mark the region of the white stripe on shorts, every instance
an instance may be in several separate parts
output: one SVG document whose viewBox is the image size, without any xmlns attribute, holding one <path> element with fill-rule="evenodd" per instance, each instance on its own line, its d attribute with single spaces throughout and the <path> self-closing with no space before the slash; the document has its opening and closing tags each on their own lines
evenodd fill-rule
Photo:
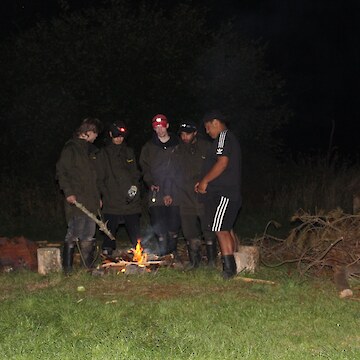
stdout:
<svg viewBox="0 0 360 360">
<path fill-rule="evenodd" d="M 218 205 L 214 218 L 212 226 L 212 231 L 221 231 L 221 228 L 224 216 L 226 212 L 227 207 L 230 199 L 223 196 L 221 196 L 219 205 Z"/>
</svg>

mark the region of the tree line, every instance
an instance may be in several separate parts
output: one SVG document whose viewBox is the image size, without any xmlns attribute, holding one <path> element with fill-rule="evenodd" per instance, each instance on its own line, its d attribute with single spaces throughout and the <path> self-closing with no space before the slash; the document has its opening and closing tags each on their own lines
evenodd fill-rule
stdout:
<svg viewBox="0 0 360 360">
<path fill-rule="evenodd" d="M 229 22 L 215 29 L 207 23 L 206 9 L 182 2 L 168 11 L 156 5 L 134 4 L 126 0 L 104 1 L 104 6 L 71 12 L 65 5 L 59 16 L 48 21 L 39 22 L 30 29 L 3 39 L 0 45 L 0 116 L 3 129 L 0 139 L 2 170 L 3 174 L 22 174 L 27 172 L 40 177 L 46 172 L 53 173 L 55 163 L 63 145 L 81 120 L 88 116 L 98 117 L 104 124 L 119 118 L 127 122 L 131 133 L 129 141 L 137 152 L 151 135 L 151 117 L 157 113 L 165 113 L 172 122 L 172 131 L 176 131 L 179 122 L 185 119 L 199 121 L 206 110 L 219 107 L 232 120 L 231 127 L 239 135 L 244 148 L 250 154 L 268 153 L 279 145 L 273 134 L 288 118 L 289 112 L 283 99 L 283 80 L 276 74 L 268 69 L 264 60 L 265 47 L 260 43 L 250 41 L 234 30 Z"/>
</svg>

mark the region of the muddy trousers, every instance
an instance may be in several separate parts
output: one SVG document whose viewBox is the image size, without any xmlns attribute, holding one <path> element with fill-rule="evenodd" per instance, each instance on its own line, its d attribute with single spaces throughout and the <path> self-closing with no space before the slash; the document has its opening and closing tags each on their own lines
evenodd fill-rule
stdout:
<svg viewBox="0 0 360 360">
<path fill-rule="evenodd" d="M 68 225 L 67 233 L 65 237 L 63 252 L 63 268 L 65 273 L 71 272 L 73 267 L 73 260 L 74 250 L 77 243 L 79 243 L 79 246 L 84 266 L 89 267 L 89 264 L 93 262 L 94 259 L 95 245 L 96 242 L 93 236 L 94 236 L 96 229 L 96 225 L 94 221 L 84 214 L 79 216 L 74 216 L 69 220 Z"/>
</svg>

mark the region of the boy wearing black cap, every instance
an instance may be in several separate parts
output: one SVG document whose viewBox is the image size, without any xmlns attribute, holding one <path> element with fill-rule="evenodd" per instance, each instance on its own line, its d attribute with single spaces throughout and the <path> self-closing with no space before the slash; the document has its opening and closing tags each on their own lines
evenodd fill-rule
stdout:
<svg viewBox="0 0 360 360">
<path fill-rule="evenodd" d="M 120 224 L 124 224 L 132 245 L 135 247 L 140 236 L 140 225 L 141 203 L 139 191 L 139 183 L 140 173 L 138 169 L 133 149 L 127 146 L 125 139 L 128 133 L 127 127 L 123 121 L 116 121 L 109 126 L 109 138 L 110 140 L 106 146 L 102 148 L 98 157 L 98 181 L 103 203 L 103 213 L 104 219 L 111 233 L 115 236 L 117 229 Z M 104 235 L 104 240 L 102 245 L 103 255 L 111 255 L 116 248 L 116 242 Z"/>
<path fill-rule="evenodd" d="M 199 200 L 200 194 L 194 193 L 194 186 L 200 180 L 201 170 L 206 159 L 211 143 L 207 140 L 201 138 L 197 136 L 197 127 L 195 123 L 191 121 L 185 121 L 180 124 L 179 133 L 181 141 L 177 149 L 178 161 L 178 173 L 182 175 L 178 177 L 178 183 L 180 203 L 180 211 L 182 231 L 187 243 L 190 263 L 192 268 L 200 267 L 201 257 L 202 237 L 205 241 L 208 261 L 208 266 L 215 266 L 216 259 L 217 255 L 216 236 L 214 232 L 208 230 L 205 219 L 204 205 Z"/>
<path fill-rule="evenodd" d="M 205 163 L 202 179 L 195 185 L 195 191 L 205 195 L 204 198 L 207 221 L 211 230 L 216 232 L 222 254 L 223 268 L 223 276 L 225 280 L 232 277 L 237 273 L 234 255 L 237 245 L 235 237 L 232 230 L 239 210 L 241 206 L 241 194 L 240 190 L 241 172 L 241 154 L 240 145 L 236 137 L 227 127 L 225 118 L 219 111 L 213 111 L 206 114 L 203 119 L 204 124 L 207 134 L 214 140 L 212 146 L 210 154 Z"/>
<path fill-rule="evenodd" d="M 178 198 L 176 183 L 175 155 L 174 154 L 175 148 L 179 142 L 178 137 L 168 132 L 169 125 L 167 117 L 162 114 L 157 114 L 152 119 L 152 127 L 154 131 L 152 139 L 147 142 L 142 148 L 139 161 L 143 174 L 143 179 L 150 191 L 149 202 L 149 209 L 151 224 L 158 240 L 159 250 L 159 255 L 164 255 L 172 252 L 176 257 L 178 234 L 180 227 L 180 220 Z"/>
</svg>

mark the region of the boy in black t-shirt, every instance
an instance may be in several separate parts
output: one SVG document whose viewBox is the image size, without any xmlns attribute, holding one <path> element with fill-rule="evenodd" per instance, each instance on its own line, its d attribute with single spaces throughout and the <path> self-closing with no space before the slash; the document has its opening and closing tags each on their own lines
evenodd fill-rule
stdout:
<svg viewBox="0 0 360 360">
<path fill-rule="evenodd" d="M 211 231 L 215 231 L 218 239 L 222 255 L 223 267 L 223 275 L 224 279 L 228 279 L 236 275 L 236 264 L 234 256 L 236 249 L 236 240 L 232 230 L 239 210 L 241 206 L 241 194 L 240 190 L 241 172 L 241 151 L 239 143 L 234 134 L 227 128 L 224 115 L 217 111 L 213 111 L 206 114 L 203 120 L 206 131 L 209 136 L 214 139 L 211 149 L 204 166 L 202 179 L 195 186 L 195 191 L 204 195 L 204 200 L 206 212 L 206 220 Z"/>
</svg>

